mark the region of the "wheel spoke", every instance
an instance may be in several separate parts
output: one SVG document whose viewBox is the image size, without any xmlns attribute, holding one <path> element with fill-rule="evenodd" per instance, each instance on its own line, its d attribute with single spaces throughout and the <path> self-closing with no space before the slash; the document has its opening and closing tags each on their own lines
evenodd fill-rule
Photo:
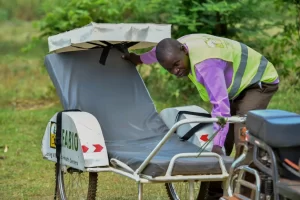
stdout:
<svg viewBox="0 0 300 200">
<path fill-rule="evenodd" d="M 166 185 L 167 192 L 171 200 L 189 200 L 190 195 L 189 194 L 189 182 L 176 182 L 172 183 L 168 183 L 164 184 Z M 199 195 L 200 191 L 200 182 L 195 182 L 194 187 L 194 196 L 196 199 Z"/>
<path fill-rule="evenodd" d="M 62 194 L 62 195 L 60 199 L 71 200 L 83 200 L 87 199 L 90 200 L 94 200 L 96 196 L 97 180 L 97 176 L 93 175 L 93 176 L 89 176 L 90 173 L 77 170 L 76 169 L 68 168 L 68 170 L 62 171 L 59 174 L 59 188 L 58 186 L 59 192 L 57 193 Z M 91 177 L 92 177 L 93 180 L 91 180 Z M 60 170 L 62 169 L 61 167 Z"/>
</svg>

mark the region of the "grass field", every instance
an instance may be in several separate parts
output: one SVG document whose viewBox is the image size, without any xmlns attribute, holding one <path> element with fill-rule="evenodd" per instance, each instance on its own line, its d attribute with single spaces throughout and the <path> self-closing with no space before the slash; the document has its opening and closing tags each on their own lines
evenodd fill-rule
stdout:
<svg viewBox="0 0 300 200">
<path fill-rule="evenodd" d="M 30 23 L 20 22 L 1 23 L 2 30 L 0 33 L 0 124 L 0 146 L 5 145 L 9 146 L 8 152 L 4 154 L 3 149 L 0 149 L 0 156 L 5 156 L 5 159 L 0 159 L 0 200 L 29 199 L 52 199 L 54 188 L 54 164 L 48 161 L 42 160 L 41 149 L 41 142 L 46 125 L 49 120 L 55 112 L 62 110 L 57 97 L 50 92 L 54 88 L 48 87 L 52 84 L 46 72 L 43 68 L 43 59 L 47 49 L 46 44 L 41 44 L 31 51 L 27 53 L 23 53 L 19 50 L 29 41 L 31 35 L 36 35 L 38 32 L 32 28 Z M 137 188 L 135 182 L 127 180 L 116 175 L 108 174 L 99 174 L 99 193 L 103 199 L 135 199 Z M 295 91 L 288 86 L 284 86 L 284 79 L 280 90 L 275 96 L 269 108 L 283 109 L 300 113 L 300 93 Z M 166 197 L 162 185 L 145 185 L 147 199 L 165 199 Z M 166 105 L 157 99 L 155 99 L 158 110 L 161 110 Z"/>
</svg>

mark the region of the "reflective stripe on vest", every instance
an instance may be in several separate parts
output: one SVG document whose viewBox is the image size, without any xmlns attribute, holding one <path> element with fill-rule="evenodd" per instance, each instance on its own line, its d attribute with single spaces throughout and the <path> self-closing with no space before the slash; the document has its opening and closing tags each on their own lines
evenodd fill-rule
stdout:
<svg viewBox="0 0 300 200">
<path fill-rule="evenodd" d="M 193 34 L 180 39 L 178 40 L 189 48 L 190 65 L 192 73 L 188 75 L 192 82 L 196 85 L 201 97 L 205 101 L 209 101 L 208 93 L 205 87 L 199 82 L 197 80 L 194 67 L 199 63 L 207 59 L 215 58 L 224 60 L 228 62 L 232 62 L 233 71 L 231 84 L 227 89 L 229 99 L 235 99 L 240 93 L 243 90 L 249 86 L 261 82 L 270 83 L 274 81 L 279 77 L 272 63 L 269 62 L 264 56 L 242 43 L 228 39 L 204 34 Z"/>
<path fill-rule="evenodd" d="M 233 98 L 237 93 L 240 87 L 244 73 L 246 69 L 248 57 L 248 48 L 245 44 L 241 43 L 240 42 L 241 48 L 241 60 L 239 64 L 239 66 L 234 79 L 232 87 L 229 93 L 229 98 Z M 268 60 L 263 56 L 262 56 L 257 72 L 251 81 L 249 85 L 251 85 L 259 82 L 261 79 L 264 73 L 268 63 Z"/>
<path fill-rule="evenodd" d="M 241 60 L 239 64 L 239 67 L 236 73 L 235 78 L 234 78 L 232 87 L 229 93 L 229 97 L 232 98 L 233 98 L 238 91 L 240 87 L 244 73 L 246 69 L 248 57 L 248 49 L 246 45 L 241 43 L 240 42 L 241 48 Z"/>
<path fill-rule="evenodd" d="M 256 74 L 252 80 L 251 79 L 250 85 L 251 85 L 260 81 L 264 73 L 268 63 L 268 60 L 263 56 L 262 56 L 258 69 L 257 73 Z"/>
</svg>

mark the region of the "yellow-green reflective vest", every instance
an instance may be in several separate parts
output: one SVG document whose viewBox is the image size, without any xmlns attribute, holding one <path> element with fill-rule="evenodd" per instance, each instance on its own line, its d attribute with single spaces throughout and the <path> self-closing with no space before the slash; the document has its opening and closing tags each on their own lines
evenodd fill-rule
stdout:
<svg viewBox="0 0 300 200">
<path fill-rule="evenodd" d="M 199 63 L 207 59 L 214 58 L 222 59 L 229 62 L 232 62 L 233 66 L 233 71 L 232 82 L 227 90 L 229 99 L 233 99 L 239 95 L 241 91 L 242 91 L 250 85 L 260 82 L 270 83 L 274 81 L 279 77 L 272 63 L 259 53 L 242 43 L 225 38 L 204 34 L 191 34 L 191 35 L 178 39 L 178 41 L 188 46 L 189 51 L 190 65 L 192 73 L 188 76 L 190 79 L 196 86 L 202 99 L 207 102 L 209 101 L 209 97 L 207 91 L 203 85 L 197 81 L 194 66 Z"/>
</svg>

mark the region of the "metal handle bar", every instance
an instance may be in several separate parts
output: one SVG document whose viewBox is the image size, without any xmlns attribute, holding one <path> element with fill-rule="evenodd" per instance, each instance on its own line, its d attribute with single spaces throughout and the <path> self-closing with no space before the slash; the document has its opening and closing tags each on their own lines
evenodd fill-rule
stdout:
<svg viewBox="0 0 300 200">
<path fill-rule="evenodd" d="M 162 139 L 151 152 L 148 156 L 135 172 L 136 174 L 140 174 L 149 163 L 151 160 L 157 153 L 166 142 L 177 129 L 180 126 L 184 124 L 193 123 L 214 123 L 219 121 L 219 119 L 217 118 L 191 118 L 189 119 L 185 119 L 181 120 L 173 125 L 169 131 L 167 133 Z M 225 119 L 227 123 L 242 123 L 245 121 L 245 117 L 238 117 L 234 116 L 234 117 L 223 118 Z"/>
</svg>

